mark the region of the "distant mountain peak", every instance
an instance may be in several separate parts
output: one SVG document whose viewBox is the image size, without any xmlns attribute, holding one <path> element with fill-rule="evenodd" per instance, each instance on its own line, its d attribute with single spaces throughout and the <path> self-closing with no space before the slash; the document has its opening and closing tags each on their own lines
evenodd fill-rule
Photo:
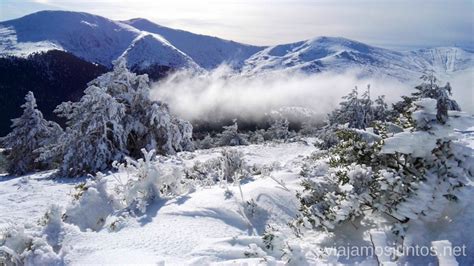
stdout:
<svg viewBox="0 0 474 266">
<path fill-rule="evenodd" d="M 127 65 L 131 68 L 142 70 L 155 65 L 158 65 L 176 69 L 183 68 L 190 68 L 199 69 L 199 66 L 188 56 L 176 48 L 163 38 L 158 35 L 146 32 L 144 32 L 138 36 L 121 56 L 127 59 Z"/>
<path fill-rule="evenodd" d="M 244 73 L 250 75 L 266 71 L 292 71 L 315 72 L 329 71 L 334 72 L 344 72 L 350 70 L 357 70 L 363 75 L 381 75 L 395 77 L 401 80 L 416 80 L 424 70 L 433 70 L 442 77 L 448 76 L 457 71 L 463 71 L 474 67 L 473 54 L 456 47 L 443 47 L 422 49 L 406 52 L 400 52 L 368 45 L 364 43 L 341 37 L 320 36 L 308 40 L 292 43 L 268 47 L 258 52 L 245 61 L 243 68 Z"/>
<path fill-rule="evenodd" d="M 426 69 L 432 69 L 441 75 L 462 71 L 474 67 L 473 53 L 454 47 L 442 47 L 421 49 L 405 52 L 392 51 L 342 37 L 320 36 L 303 41 L 266 47 L 249 45 L 163 26 L 143 18 L 138 18 L 122 21 L 114 21 L 103 17 L 82 12 L 60 11 L 41 11 L 17 19 L 0 22 L 0 55 L 26 56 L 32 53 L 53 50 L 60 50 L 68 52 L 87 61 L 110 67 L 113 60 L 126 56 L 130 68 L 141 69 L 151 66 L 159 66 L 176 69 L 181 68 L 190 68 L 211 70 L 222 64 L 227 64 L 247 74 L 276 70 L 312 72 L 329 71 L 343 72 L 349 69 L 356 69 L 367 75 L 377 74 L 394 76 L 402 80 L 418 77 L 420 72 Z"/>
<path fill-rule="evenodd" d="M 176 47 L 188 55 L 200 66 L 205 69 L 210 69 L 215 68 L 224 63 L 236 66 L 237 67 L 241 66 L 245 60 L 255 53 L 263 49 L 265 47 L 262 47 L 244 44 L 222 39 L 216 37 L 197 34 L 182 30 L 165 27 L 163 26 L 142 18 L 137 18 L 128 20 L 122 22 L 130 25 L 140 30 L 158 34 L 166 39 Z"/>
</svg>

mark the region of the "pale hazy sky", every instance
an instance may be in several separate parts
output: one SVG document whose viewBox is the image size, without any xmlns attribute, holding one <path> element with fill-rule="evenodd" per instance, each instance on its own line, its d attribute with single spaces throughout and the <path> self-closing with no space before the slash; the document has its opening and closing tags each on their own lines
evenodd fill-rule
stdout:
<svg viewBox="0 0 474 266">
<path fill-rule="evenodd" d="M 442 46 L 458 46 L 474 50 L 474 0 L 384 0 L 267 0 L 125 0 L 0 0 L 0 21 L 16 18 L 36 11 L 57 9 L 87 12 L 118 20 L 142 17 L 162 25 L 251 44 L 268 45 L 285 43 L 308 39 L 318 36 L 341 36 L 375 45 L 402 50 L 421 47 Z"/>
</svg>

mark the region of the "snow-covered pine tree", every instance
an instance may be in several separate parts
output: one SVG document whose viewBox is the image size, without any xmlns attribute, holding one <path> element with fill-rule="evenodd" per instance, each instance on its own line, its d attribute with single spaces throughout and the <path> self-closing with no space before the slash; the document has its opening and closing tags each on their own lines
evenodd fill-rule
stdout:
<svg viewBox="0 0 474 266">
<path fill-rule="evenodd" d="M 249 137 L 248 139 L 250 143 L 255 144 L 261 144 L 265 142 L 265 137 L 266 131 L 263 129 L 257 129 L 257 130 L 249 132 Z"/>
<path fill-rule="evenodd" d="M 416 92 L 412 93 L 412 97 L 418 100 L 424 98 L 428 98 L 435 99 L 439 101 L 443 101 L 442 105 L 448 110 L 461 111 L 461 109 L 456 101 L 450 98 L 452 94 L 452 88 L 448 82 L 445 86 L 441 86 L 438 84 L 438 80 L 435 76 L 433 72 L 429 72 L 422 75 L 421 78 L 423 81 L 421 85 L 415 86 Z"/>
<path fill-rule="evenodd" d="M 321 141 L 318 145 L 321 149 L 327 149 L 337 144 L 339 139 L 336 133 L 344 128 L 365 129 L 370 126 L 375 126 L 375 121 L 386 122 L 391 117 L 399 116 L 397 114 L 393 113 L 388 109 L 388 105 L 385 101 L 385 96 L 378 96 L 376 100 L 372 101 L 370 94 L 370 85 L 368 85 L 366 90 L 360 98 L 358 95 L 358 89 L 356 86 L 349 95 L 344 96 L 339 108 L 328 115 L 330 124 L 319 130 L 316 133 Z M 405 108 L 405 104 L 404 106 L 398 106 L 402 109 Z"/>
<path fill-rule="evenodd" d="M 271 126 L 267 129 L 264 135 L 265 139 L 268 140 L 286 140 L 289 136 L 289 123 L 288 119 L 285 118 L 280 115 L 281 116 L 273 117 Z"/>
<path fill-rule="evenodd" d="M 310 119 L 303 122 L 302 121 L 301 128 L 298 133 L 304 136 L 308 136 L 315 135 L 320 128 L 321 128 L 321 124 L 319 121 L 315 121 L 315 119 Z"/>
<path fill-rule="evenodd" d="M 233 146 L 244 145 L 248 145 L 248 143 L 244 134 L 240 134 L 238 131 L 238 126 L 237 121 L 235 118 L 232 125 L 226 126 L 223 127 L 224 130 L 215 137 L 217 137 L 219 146 Z"/>
<path fill-rule="evenodd" d="M 371 117 L 372 112 L 370 108 L 372 103 L 370 99 L 369 92 L 364 93 L 363 97 L 359 99 L 359 94 L 357 86 L 347 95 L 342 97 L 344 101 L 340 102 L 340 107 L 332 112 L 328 117 L 330 125 L 340 124 L 344 124 L 348 123 L 348 127 L 353 128 L 364 129 L 368 126 L 368 122 L 371 122 Z"/>
<path fill-rule="evenodd" d="M 460 111 L 461 109 L 457 103 L 457 102 L 451 99 L 450 97 L 452 94 L 452 89 L 449 82 L 446 85 L 442 87 L 438 87 L 436 94 L 437 106 L 437 118 L 439 122 L 443 124 L 447 122 L 448 116 L 448 110 L 451 110 Z"/>
<path fill-rule="evenodd" d="M 373 121 L 384 121 L 388 120 L 390 115 L 395 116 L 388 110 L 388 106 L 385 100 L 385 96 L 378 96 L 374 102 L 371 98 L 370 91 L 370 85 L 368 85 L 366 91 L 359 98 L 358 88 L 356 87 L 347 95 L 342 97 L 343 101 L 340 103 L 340 107 L 329 114 L 329 125 L 341 125 L 348 124 L 348 128 L 364 129 L 372 125 Z M 399 106 L 399 108 L 404 108 L 404 106 Z"/>
<path fill-rule="evenodd" d="M 104 88 L 100 88 L 92 84 L 84 91 L 85 95 L 77 102 L 65 102 L 59 105 L 55 111 L 59 116 L 67 119 L 67 127 L 65 133 L 58 144 L 50 148 L 59 152 L 62 157 L 62 164 L 59 170 L 60 175 L 77 176 L 85 174 L 94 173 L 107 169 L 113 161 L 122 159 L 127 154 L 126 145 L 126 137 L 122 121 L 125 115 L 125 106 L 117 102 L 115 98 L 108 94 Z"/>
<path fill-rule="evenodd" d="M 24 110 L 22 116 L 18 118 L 12 119 L 12 131 L 0 140 L 3 147 L 9 149 L 7 157 L 9 164 L 7 169 L 9 173 L 14 174 L 21 175 L 34 170 L 44 169 L 51 166 L 52 161 L 46 161 L 38 162 L 37 160 L 39 155 L 37 149 L 55 142 L 62 132 L 61 126 L 54 122 L 45 120 L 40 110 L 38 111 L 35 96 L 31 91 L 26 94 L 25 98 L 26 102 L 21 106 Z"/>
<path fill-rule="evenodd" d="M 105 74 L 90 82 L 89 85 L 95 85 L 102 88 L 106 88 L 106 91 L 120 103 L 124 104 L 125 108 L 125 115 L 123 119 L 123 125 L 127 140 L 127 149 L 133 158 L 140 158 L 142 154 L 140 149 L 155 150 L 160 154 L 172 154 L 178 151 L 193 150 L 192 135 L 192 128 L 191 124 L 172 115 L 167 105 L 160 101 L 155 101 L 150 99 L 150 87 L 149 80 L 147 75 L 137 75 L 129 71 L 126 67 L 126 61 L 122 58 L 114 62 L 114 70 Z"/>
<path fill-rule="evenodd" d="M 360 107 L 362 115 L 363 126 L 362 129 L 364 129 L 370 125 L 370 124 L 374 119 L 373 101 L 371 100 L 370 91 L 370 85 L 368 85 L 366 90 L 362 95 L 361 99 L 360 100 Z"/>
<path fill-rule="evenodd" d="M 380 121 L 384 122 L 387 121 L 389 114 L 390 110 L 389 112 L 388 104 L 385 101 L 385 96 L 383 95 L 379 96 L 378 96 L 376 100 L 374 101 L 373 112 L 372 110 L 373 116 L 373 120 Z"/>
<path fill-rule="evenodd" d="M 167 105 L 159 101 L 150 100 L 150 87 L 147 75 L 137 75 L 127 70 L 125 60 L 121 59 L 114 62 L 114 70 L 105 74 L 90 82 L 84 96 L 77 103 L 67 102 L 58 106 L 55 112 L 60 116 L 66 118 L 68 128 L 57 144 L 41 149 L 41 160 L 52 158 L 60 158 L 63 162 L 59 173 L 74 176 L 105 170 L 110 167 L 112 161 L 121 159 L 126 155 L 136 158 L 141 158 L 141 149 L 155 150 L 161 154 L 172 154 L 178 151 L 189 150 L 193 149 L 191 124 L 172 115 Z"/>
<path fill-rule="evenodd" d="M 209 149 L 214 147 L 214 140 L 209 133 L 202 139 L 196 141 L 196 146 L 200 149 Z"/>
<path fill-rule="evenodd" d="M 426 98 L 435 99 L 437 102 L 437 119 L 442 125 L 447 121 L 448 111 L 461 111 L 460 107 L 456 101 L 450 97 L 452 94 L 452 88 L 449 82 L 444 86 L 438 86 L 438 80 L 432 72 L 428 72 L 421 76 L 422 83 L 414 88 L 416 91 L 409 96 L 402 96 L 402 100 L 392 105 L 392 111 L 390 111 L 389 119 L 398 124 L 406 128 L 413 127 L 414 125 L 411 116 L 411 108 L 413 102 Z"/>
</svg>

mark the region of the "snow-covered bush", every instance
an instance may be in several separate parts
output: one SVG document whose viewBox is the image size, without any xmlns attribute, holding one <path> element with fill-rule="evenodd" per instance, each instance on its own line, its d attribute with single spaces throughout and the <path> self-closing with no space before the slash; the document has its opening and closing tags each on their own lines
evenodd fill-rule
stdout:
<svg viewBox="0 0 474 266">
<path fill-rule="evenodd" d="M 457 191 L 468 183 L 474 174 L 474 165 L 473 150 L 457 141 L 457 136 L 453 129 L 458 129 L 472 122 L 472 116 L 458 112 L 451 113 L 448 118 L 440 118 L 437 114 L 438 100 L 425 98 L 414 102 L 413 119 L 416 123 L 416 128 L 391 136 L 385 140 L 380 152 L 385 156 L 398 158 L 398 162 L 403 165 L 404 175 L 399 175 L 403 178 L 409 176 L 415 179 L 414 184 L 416 192 L 401 201 L 396 210 L 392 211 L 393 216 L 399 219 L 419 217 L 423 219 L 432 219 L 437 218 L 447 200 L 458 200 Z"/>
<path fill-rule="evenodd" d="M 384 101 L 384 97 L 383 96 L 376 98 L 376 106 L 370 98 L 370 88 L 369 86 L 362 96 L 363 97 L 359 97 L 358 87 L 356 87 L 348 95 L 343 97 L 344 101 L 340 102 L 340 107 L 327 116 L 329 124 L 314 133 L 318 137 L 319 141 L 316 146 L 321 149 L 328 149 L 338 144 L 341 141 L 339 135 L 345 132 L 353 131 L 353 129 L 364 129 L 370 126 L 377 119 L 385 121 L 388 114 L 387 105 Z"/>
<path fill-rule="evenodd" d="M 211 136 L 210 134 L 207 134 L 204 138 L 200 140 L 196 140 L 196 144 L 195 146 L 200 149 L 209 149 L 215 147 L 215 141 Z"/>
<path fill-rule="evenodd" d="M 229 126 L 224 126 L 223 128 L 223 132 L 222 132 L 217 135 L 218 143 L 219 146 L 231 146 L 248 145 L 247 138 L 247 136 L 238 132 L 238 125 L 236 120 L 234 120 L 234 124 Z"/>
<path fill-rule="evenodd" d="M 118 209 L 120 209 L 120 205 L 118 201 L 114 196 L 110 194 L 107 188 L 107 181 L 104 179 L 102 174 L 98 174 L 94 180 L 89 180 L 86 184 L 76 187 L 78 193 L 75 197 L 76 199 L 66 210 L 64 217 L 65 222 L 77 225 L 82 230 L 91 229 L 96 231 L 101 229 L 104 225 L 108 216 Z"/>
<path fill-rule="evenodd" d="M 143 148 L 143 159 L 134 160 L 128 157 L 125 163 L 121 164 L 114 164 L 120 173 L 127 173 L 129 178 L 125 184 L 121 184 L 116 190 L 118 190 L 119 198 L 124 208 L 137 213 L 145 213 L 148 205 L 154 201 L 167 197 L 180 195 L 184 192 L 182 184 L 182 178 L 185 174 L 174 168 L 170 173 L 164 171 L 154 158 L 155 150 L 147 151 Z"/>
<path fill-rule="evenodd" d="M 167 171 L 161 167 L 155 156 L 155 151 L 147 151 L 143 149 L 143 158 L 136 160 L 127 157 L 124 163 L 115 162 L 113 165 L 119 171 L 115 174 L 118 184 L 113 185 L 99 172 L 95 179 L 90 180 L 83 184 L 76 186 L 77 193 L 73 195 L 75 200 L 67 209 L 63 217 L 65 222 L 77 225 L 82 230 L 90 229 L 96 231 L 100 230 L 106 226 L 111 230 L 115 230 L 119 228 L 119 224 L 121 219 L 130 215 L 136 215 L 145 213 L 148 205 L 158 200 L 179 195 L 185 192 L 182 179 L 184 174 L 177 170 Z M 127 180 L 123 181 L 121 177 L 126 176 Z"/>
<path fill-rule="evenodd" d="M 243 153 L 237 150 L 233 149 L 224 149 L 221 153 L 220 161 L 221 163 L 221 174 L 222 178 L 228 182 L 235 182 L 246 176 L 248 173 L 248 167 L 243 157 Z"/>
<path fill-rule="evenodd" d="M 25 97 L 26 102 L 21 106 L 24 110 L 22 116 L 12 120 L 12 131 L 6 136 L 0 139 L 2 147 L 7 148 L 8 152 L 7 156 L 8 164 L 7 171 L 12 174 L 21 175 L 34 170 L 47 168 L 52 166 L 53 161 L 38 161 L 39 154 L 37 150 L 42 147 L 46 146 L 57 141 L 57 139 L 62 132 L 61 127 L 54 122 L 48 121 L 44 119 L 42 113 L 37 108 L 36 100 L 31 90 Z"/>
<path fill-rule="evenodd" d="M 308 242 L 306 238 L 301 238 L 292 234 L 290 226 L 278 226 L 277 224 L 267 225 L 267 226 L 262 236 L 262 249 L 267 253 L 267 257 L 269 256 L 280 259 L 282 261 L 287 265 L 297 266 L 302 265 L 332 265 L 332 263 L 324 258 L 325 257 L 324 250 L 315 247 L 314 243 Z"/>
<path fill-rule="evenodd" d="M 282 117 L 274 117 L 270 127 L 267 129 L 264 135 L 264 139 L 267 140 L 286 140 L 289 136 L 290 135 L 289 128 L 289 123 L 287 119 Z"/>
<path fill-rule="evenodd" d="M 24 228 L 16 227 L 8 230 L 0 246 L 0 264 L 5 265 L 63 265 L 63 256 L 54 252 L 53 248 L 50 246 L 45 238 L 38 235 L 26 232 Z"/>
<path fill-rule="evenodd" d="M 398 127 L 407 128 L 420 127 L 421 119 L 417 126 L 413 117 L 412 118 L 413 103 L 425 98 L 436 99 L 436 119 L 442 124 L 446 122 L 448 115 L 448 111 L 452 110 L 457 111 L 461 110 L 455 100 L 451 99 L 452 89 L 449 83 L 444 86 L 438 86 L 436 77 L 432 73 L 424 75 L 420 78 L 424 81 L 419 85 L 415 87 L 415 92 L 408 96 L 402 96 L 402 100 L 392 105 L 392 109 L 388 109 L 388 104 L 384 101 L 384 96 L 380 96 L 373 102 L 370 97 L 370 86 L 360 98 L 357 87 L 353 91 L 343 98 L 344 100 L 340 103 L 340 107 L 331 113 L 328 118 L 330 124 L 315 133 L 321 141 L 317 146 L 323 149 L 327 149 L 333 146 L 339 142 L 336 132 L 341 130 L 341 127 L 360 129 L 365 129 L 371 126 L 376 128 L 382 124 L 386 127 L 388 127 L 388 131 L 399 130 Z"/>
<path fill-rule="evenodd" d="M 315 119 L 313 118 L 314 119 L 310 119 L 303 122 L 300 129 L 298 133 L 304 136 L 311 136 L 316 135 L 319 130 L 324 126 L 323 122 Z"/>
<path fill-rule="evenodd" d="M 220 157 L 216 158 L 212 158 L 205 161 L 204 162 L 198 161 L 195 162 L 192 167 L 185 169 L 186 179 L 192 180 L 198 184 L 202 186 L 210 186 L 215 184 L 222 180 L 221 161 L 222 161 Z"/>
<path fill-rule="evenodd" d="M 282 165 L 278 161 L 274 161 L 268 164 L 254 164 L 250 167 L 249 172 L 252 176 L 260 175 L 262 177 L 271 177 L 271 173 L 274 171 L 277 171 L 282 169 Z"/>
<path fill-rule="evenodd" d="M 198 181 L 198 184 L 205 186 L 213 185 L 220 182 L 231 183 L 236 182 L 245 177 L 250 173 L 250 169 L 243 157 L 243 153 L 234 149 L 223 149 L 220 156 L 216 158 L 211 158 L 204 162 L 196 161 L 192 167 L 185 169 L 186 178 L 191 180 Z"/>
<path fill-rule="evenodd" d="M 270 225 L 267 225 L 263 234 L 262 237 L 263 244 L 266 250 L 270 251 L 274 256 L 279 258 L 283 256 L 286 245 L 285 241 L 288 236 L 284 235 L 283 232 L 280 231 L 278 227 Z"/>
<path fill-rule="evenodd" d="M 63 220 L 63 208 L 60 206 L 55 204 L 50 206 L 42 219 L 41 223 L 43 226 L 42 231 L 45 236 L 47 241 L 49 245 L 51 245 L 54 251 L 59 251 L 61 248 L 61 244 L 63 236 L 63 231 L 64 225 Z"/>
<path fill-rule="evenodd" d="M 62 210 L 58 205 L 53 205 L 46 213 L 42 220 L 42 224 L 39 226 L 28 228 L 17 226 L 10 227 L 0 235 L 0 265 L 64 265 L 64 259 L 65 253 L 60 244 L 63 231 L 63 223 L 61 219 Z"/>
<path fill-rule="evenodd" d="M 302 182 L 306 194 L 298 195 L 301 201 L 301 212 L 302 216 L 298 222 L 307 228 L 322 227 L 332 229 L 338 224 L 345 221 L 354 219 L 356 217 L 362 215 L 362 207 L 366 202 L 370 202 L 372 199 L 370 195 L 370 182 L 373 178 L 371 169 L 364 166 L 352 164 L 344 170 L 334 170 L 330 171 L 319 180 L 306 179 Z"/>
<path fill-rule="evenodd" d="M 249 132 L 249 142 L 253 144 L 261 144 L 265 142 L 265 135 L 266 131 L 263 129 L 259 129 L 251 132 Z"/>
<path fill-rule="evenodd" d="M 316 144 L 317 147 L 321 149 L 328 149 L 334 146 L 339 143 L 340 140 L 337 133 L 345 130 L 349 130 L 342 126 L 338 125 L 329 125 L 324 127 L 316 132 L 316 136 L 317 136 L 319 141 Z"/>
<path fill-rule="evenodd" d="M 405 223 L 409 220 L 425 219 L 429 220 L 438 218 L 448 200 L 458 200 L 458 190 L 463 187 L 474 174 L 472 149 L 457 143 L 453 128 L 467 123 L 463 120 L 473 118 L 461 113 L 454 113 L 444 122 L 437 117 L 437 100 L 427 98 L 414 102 L 411 113 L 413 120 L 417 126 L 398 133 L 387 134 L 386 128 L 381 128 L 378 137 L 369 142 L 359 130 L 338 131 L 339 143 L 328 151 L 326 160 L 329 166 L 321 179 L 321 171 L 306 169 L 305 173 L 308 177 L 303 182 L 304 191 L 297 195 L 301 203 L 300 215 L 295 225 L 308 228 L 321 227 L 332 230 L 336 225 L 362 215 L 367 211 L 375 211 L 386 215 L 401 223 Z M 316 168 L 321 169 L 321 165 L 315 165 Z M 313 179 L 316 175 L 320 178 Z"/>
</svg>

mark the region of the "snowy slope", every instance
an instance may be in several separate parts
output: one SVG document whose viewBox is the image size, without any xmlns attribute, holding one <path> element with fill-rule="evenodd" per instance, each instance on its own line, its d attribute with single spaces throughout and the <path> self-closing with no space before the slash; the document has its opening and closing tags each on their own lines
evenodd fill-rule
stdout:
<svg viewBox="0 0 474 266">
<path fill-rule="evenodd" d="M 245 72 L 250 74 L 273 70 L 302 71 L 312 73 L 327 71 L 342 72 L 353 69 L 360 71 L 362 75 L 384 75 L 393 76 L 399 79 L 408 80 L 418 77 L 425 69 L 432 69 L 441 75 L 447 74 L 468 69 L 474 66 L 474 55 L 459 48 L 438 48 L 426 49 L 409 52 L 398 52 L 371 46 L 355 41 L 338 37 L 319 37 L 311 40 L 269 47 L 255 54 L 246 61 L 243 68 Z"/>
<path fill-rule="evenodd" d="M 83 231 L 72 225 L 65 228 L 66 233 L 62 240 L 62 246 L 69 251 L 65 258 L 66 264 L 94 264 L 115 263 L 154 264 L 165 261 L 167 265 L 186 265 L 192 263 L 199 265 L 206 265 L 214 261 L 224 261 L 243 258 L 243 253 L 248 247 L 248 243 L 258 242 L 267 222 L 286 224 L 295 214 L 297 201 L 293 192 L 286 191 L 271 178 L 258 176 L 253 180 L 249 180 L 242 185 L 245 200 L 255 199 L 261 207 L 269 211 L 259 219 L 251 220 L 252 225 L 239 213 L 242 203 L 237 186 L 229 186 L 234 196 L 229 198 L 225 196 L 226 187 L 219 186 L 205 187 L 194 192 L 165 202 L 159 201 L 149 207 L 143 216 L 128 219 L 121 230 L 111 232 L 105 228 L 97 232 Z M 74 186 L 84 181 L 84 179 L 67 181 L 44 179 L 47 173 L 25 176 L 21 179 L 0 178 L 0 199 L 3 203 L 0 207 L 0 229 L 17 224 L 36 224 L 52 203 L 65 206 L 71 202 Z M 297 176 L 300 170 L 298 161 L 315 150 L 315 146 L 304 143 L 253 145 L 238 148 L 243 152 L 248 165 L 270 165 L 276 163 L 282 168 L 274 173 L 275 178 L 285 180 L 291 188 L 299 183 Z M 166 159 L 163 164 L 173 167 L 183 165 L 192 166 L 195 161 L 205 161 L 218 156 L 223 148 L 209 149 L 190 153 L 182 153 L 177 156 Z M 118 179 L 126 180 L 127 176 L 123 175 L 110 175 L 106 177 L 108 181 L 115 184 Z"/>
<path fill-rule="evenodd" d="M 170 42 L 176 47 L 191 57 L 197 64 L 206 69 L 211 69 L 216 67 L 223 63 L 239 66 L 246 59 L 255 53 L 263 49 L 263 47 L 254 46 L 221 39 L 220 38 L 196 34 L 190 32 L 164 27 L 144 19 L 139 18 L 126 21 L 122 21 L 140 30 L 158 34 L 162 36 Z"/>
<path fill-rule="evenodd" d="M 88 61 L 100 63 L 107 66 L 122 53 L 139 34 L 138 31 L 130 27 L 123 26 L 115 22 L 102 17 L 84 13 L 56 11 L 42 11 L 21 18 L 0 23 L 3 30 L 7 29 L 10 33 L 10 37 L 7 41 L 2 36 L 1 46 L 2 53 L 6 53 L 22 55 L 26 52 L 16 45 L 26 45 L 33 44 L 37 42 L 44 42 L 51 43 L 51 49 L 57 47 L 70 52 Z"/>
<path fill-rule="evenodd" d="M 367 65 L 382 66 L 389 62 L 400 60 L 402 54 L 388 50 L 374 47 L 358 42 L 343 38 L 333 37 L 320 37 L 306 41 L 289 44 L 279 45 L 267 48 L 248 59 L 246 67 L 250 70 L 263 70 L 279 68 L 283 67 L 287 69 L 297 68 L 302 70 L 319 72 L 327 68 L 346 68 L 350 66 L 358 66 Z"/>
<path fill-rule="evenodd" d="M 125 58 L 129 67 L 135 67 L 139 69 L 145 69 L 151 66 L 156 65 L 165 66 L 173 68 L 183 68 L 181 67 L 198 69 L 199 67 L 191 58 L 173 46 L 159 35 L 147 33 L 143 33 L 136 38 L 120 57 Z"/>
<path fill-rule="evenodd" d="M 405 52 L 404 55 L 410 60 L 412 64 L 417 66 L 421 69 L 431 67 L 438 72 L 445 72 L 450 73 L 467 69 L 473 67 L 473 62 L 474 58 L 473 53 L 468 52 L 462 49 L 454 47 L 439 47 L 437 48 L 421 49 L 413 51 Z"/>
<path fill-rule="evenodd" d="M 98 231 L 82 230 L 75 224 L 61 223 L 60 247 L 64 253 L 65 265 L 90 264 L 123 264 L 208 265 L 216 262 L 225 265 L 260 265 L 266 262 L 272 265 L 285 265 L 276 254 L 265 254 L 261 238 L 266 224 L 283 226 L 294 217 L 299 204 L 294 192 L 302 190 L 299 175 L 304 157 L 317 150 L 311 143 L 315 140 L 309 138 L 306 142 L 242 146 L 234 148 L 243 152 L 245 161 L 250 165 L 274 165 L 271 176 L 256 175 L 241 182 L 244 202 L 240 197 L 239 188 L 231 185 L 227 188 L 221 185 L 208 186 L 167 201 L 157 201 L 149 207 L 144 215 L 126 217 L 119 230 L 114 231 L 104 228 Z M 28 228 L 34 228 L 51 204 L 66 206 L 71 203 L 74 186 L 85 180 L 49 180 L 47 172 L 20 178 L 0 178 L 0 230 L 18 224 L 29 224 Z M 411 224 L 406 240 L 411 245 L 430 245 L 431 241 L 449 240 L 453 245 L 465 245 L 469 256 L 457 258 L 460 265 L 473 265 L 474 230 L 459 231 L 462 226 L 470 229 L 474 212 L 470 205 L 474 199 L 474 184 L 469 184 L 464 192 L 463 200 L 448 207 L 446 215 L 438 220 L 425 223 L 417 222 Z M 368 215 L 361 221 L 357 220 L 341 227 L 334 234 L 322 231 L 306 236 L 301 245 L 307 245 L 312 252 L 335 245 L 367 247 L 372 245 L 370 238 L 379 237 L 378 245 L 383 245 L 384 240 L 383 231 L 391 225 L 378 215 Z M 160 163 L 170 167 L 192 166 L 197 160 L 203 162 L 220 155 L 221 148 L 199 150 L 192 153 L 185 152 L 165 159 Z M 376 257 L 355 257 L 349 259 L 342 257 L 332 260 L 339 265 L 377 265 Z M 400 262 L 410 265 L 424 265 L 437 262 L 435 257 L 407 257 L 401 257 Z M 256 204 L 255 213 L 246 217 L 241 214 L 242 206 L 253 200 Z M 127 174 L 121 173 L 105 177 L 112 186 L 121 180 L 126 180 Z M 331 263 L 331 258 L 323 254 L 322 258 L 313 258 L 318 264 Z M 473 145 L 474 135 L 466 135 L 465 141 Z M 291 265 L 307 265 L 294 258 Z M 245 254 L 251 251 L 258 252 L 249 258 Z M 283 179 L 285 187 L 274 181 Z M 225 195 L 228 188 L 231 192 L 231 197 Z"/>
<path fill-rule="evenodd" d="M 192 64 L 191 60 L 185 55 L 162 38 L 155 36 L 144 37 L 142 32 L 128 25 L 101 17 L 85 13 L 61 11 L 41 11 L 21 18 L 0 23 L 0 55 L 13 55 L 24 56 L 36 51 L 42 51 L 56 49 L 67 51 L 87 61 L 101 64 L 105 66 L 111 66 L 112 61 L 116 59 L 126 51 L 135 63 L 146 64 L 146 59 L 154 63 L 184 67 Z"/>
</svg>

